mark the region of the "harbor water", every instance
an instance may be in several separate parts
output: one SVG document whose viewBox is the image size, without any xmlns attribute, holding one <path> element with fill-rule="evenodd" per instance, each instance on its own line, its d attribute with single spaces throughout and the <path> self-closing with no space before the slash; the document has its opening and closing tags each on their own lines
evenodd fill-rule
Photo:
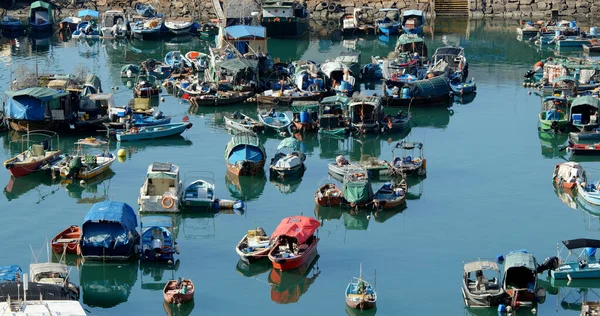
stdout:
<svg viewBox="0 0 600 316">
<path fill-rule="evenodd" d="M 553 54 L 517 40 L 514 21 L 493 20 L 481 21 L 436 20 L 426 28 L 425 37 L 431 55 L 438 46 L 462 45 L 478 88 L 475 99 L 457 99 L 451 108 L 412 109 L 412 128 L 409 133 L 342 139 L 306 134 L 302 140 L 307 169 L 301 180 L 282 183 L 269 179 L 269 174 L 239 179 L 228 175 L 223 156 L 229 135 L 222 116 L 239 110 L 256 118 L 256 105 L 251 103 L 225 107 L 194 107 L 162 91 L 160 110 L 178 123 L 186 115 L 194 125 L 179 138 L 109 145 L 112 153 L 124 148 L 128 155 L 113 164 L 109 173 L 83 184 L 61 182 L 39 174 L 11 180 L 7 170 L 0 178 L 2 223 L 0 239 L 4 241 L 0 265 L 18 264 L 26 271 L 30 262 L 47 260 L 46 242 L 69 225 L 80 225 L 92 204 L 104 200 L 124 201 L 135 208 L 149 163 L 166 160 L 180 166 L 183 178 L 186 172 L 211 170 L 214 174 L 218 198 L 245 200 L 244 211 L 223 211 L 217 214 L 197 213 L 172 215 L 181 252 L 174 269 L 136 263 L 82 263 L 70 258 L 72 282 L 81 285 L 83 307 L 92 315 L 164 315 L 162 288 L 168 279 L 180 277 L 193 279 L 196 287 L 195 303 L 167 313 L 188 315 L 361 315 L 360 311 L 345 310 L 344 291 L 349 281 L 358 274 L 361 262 L 365 279 L 372 282 L 376 269 L 377 315 L 479 315 L 488 311 L 467 311 L 460 292 L 463 259 L 492 258 L 513 250 L 526 249 L 541 261 L 556 254 L 559 241 L 576 238 L 600 238 L 599 218 L 583 210 L 564 205 L 554 191 L 551 179 L 554 165 L 569 159 L 568 152 L 558 150 L 567 138 L 541 136 L 536 129 L 541 99 L 522 87 L 523 74 L 537 61 Z M 85 68 L 100 77 L 104 91 L 114 93 L 117 103 L 124 106 L 132 97 L 131 84 L 119 77 L 119 68 L 128 63 L 138 64 L 150 57 L 161 61 L 168 51 L 206 51 L 215 39 L 191 37 L 170 41 L 62 41 L 58 38 L 39 40 L 1 38 L 0 53 L 0 90 L 9 90 L 9 80 L 25 67 L 40 73 L 75 73 Z M 382 212 L 316 208 L 313 194 L 327 175 L 327 166 L 338 154 L 357 162 L 365 155 L 391 160 L 393 146 L 402 139 L 423 142 L 427 166 L 427 178 L 409 181 L 407 207 L 403 210 Z M 280 275 L 266 262 L 249 267 L 240 262 L 234 248 L 246 231 L 261 226 L 269 235 L 283 217 L 303 214 L 320 220 L 318 259 L 312 266 Z M 363 66 L 373 57 L 386 55 L 394 49 L 395 40 L 370 36 L 352 39 L 332 32 L 312 34 L 305 40 L 268 40 L 269 53 L 282 61 L 306 59 L 322 62 L 352 48 L 360 51 Z M 578 298 L 559 294 L 573 289 L 553 288 L 545 273 L 541 275 L 548 292 L 547 300 L 536 307 L 539 315 L 579 315 L 579 309 L 563 302 Z M 1 161 L 18 153 L 18 134 L 2 133 Z M 381 94 L 381 82 L 361 83 L 362 94 Z M 61 149 L 69 153 L 79 136 L 60 135 Z M 600 176 L 598 162 L 588 160 L 582 163 L 594 180 Z M 269 158 L 275 154 L 280 138 L 263 138 Z M 516 315 L 530 315 L 530 310 L 520 310 Z M 375 182 L 373 186 L 376 191 L 383 182 Z"/>
</svg>

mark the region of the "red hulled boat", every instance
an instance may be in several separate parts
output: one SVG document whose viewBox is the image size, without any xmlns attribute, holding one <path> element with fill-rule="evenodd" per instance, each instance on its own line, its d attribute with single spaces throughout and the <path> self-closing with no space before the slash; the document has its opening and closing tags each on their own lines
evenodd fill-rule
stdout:
<svg viewBox="0 0 600 316">
<path fill-rule="evenodd" d="M 51 241 L 52 252 L 60 254 L 64 252 L 71 254 L 77 254 L 78 247 L 81 236 L 81 228 L 75 225 L 73 225 L 58 233 Z"/>
<path fill-rule="evenodd" d="M 571 152 L 574 155 L 600 155 L 600 144 L 579 144 L 569 141 L 569 146 L 568 144 L 567 150 Z"/>
<path fill-rule="evenodd" d="M 297 268 L 314 257 L 314 253 L 316 253 L 319 238 L 314 235 L 321 224 L 314 218 L 302 216 L 285 217 L 278 226 L 271 236 L 271 240 L 275 240 L 275 245 L 270 251 L 268 256 L 272 263 L 274 268 L 283 271 Z"/>
</svg>

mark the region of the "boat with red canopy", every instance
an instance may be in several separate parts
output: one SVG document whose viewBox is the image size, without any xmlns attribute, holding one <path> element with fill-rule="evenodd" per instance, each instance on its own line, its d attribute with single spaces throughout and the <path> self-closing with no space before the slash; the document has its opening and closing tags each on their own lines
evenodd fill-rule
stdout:
<svg viewBox="0 0 600 316">
<path fill-rule="evenodd" d="M 311 217 L 299 216 L 285 217 L 278 226 L 271 236 L 271 240 L 275 240 L 275 245 L 270 251 L 268 256 L 274 268 L 283 271 L 297 268 L 314 257 L 319 239 L 315 234 L 320 225 L 319 221 Z"/>
</svg>

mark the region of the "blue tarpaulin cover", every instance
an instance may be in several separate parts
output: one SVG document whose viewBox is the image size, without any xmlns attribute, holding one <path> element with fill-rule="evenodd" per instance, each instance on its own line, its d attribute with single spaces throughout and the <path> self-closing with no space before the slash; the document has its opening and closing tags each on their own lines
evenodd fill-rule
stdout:
<svg viewBox="0 0 600 316">
<path fill-rule="evenodd" d="M 241 25 L 234 25 L 225 28 L 225 32 L 229 37 L 234 39 L 251 38 L 265 38 L 265 28 L 261 26 Z"/>
<path fill-rule="evenodd" d="M 249 161 L 258 162 L 265 159 L 260 149 L 256 147 L 252 146 L 244 145 L 239 145 L 233 149 L 229 157 L 229 163 L 234 164 L 239 161 Z"/>
<path fill-rule="evenodd" d="M 122 202 L 108 201 L 105 201 L 94 204 L 84 219 L 84 224 L 88 222 L 98 222 L 102 221 L 120 223 L 126 230 L 135 230 L 137 226 L 137 217 L 135 211 L 127 204 Z"/>
<path fill-rule="evenodd" d="M 0 282 L 9 281 L 15 281 L 16 279 L 16 274 L 19 273 L 22 277 L 23 273 L 19 265 L 10 265 L 8 266 L 0 266 Z"/>
<path fill-rule="evenodd" d="M 111 247 L 115 247 L 129 243 L 131 237 L 136 234 L 137 218 L 135 211 L 128 205 L 122 202 L 105 201 L 94 204 L 86 216 L 82 228 L 82 246 Z M 110 244 L 114 241 L 114 245 Z"/>
<path fill-rule="evenodd" d="M 49 88 L 41 87 L 36 87 L 34 88 L 29 88 L 13 91 L 6 92 L 6 94 L 9 98 L 5 107 L 5 112 L 8 117 L 16 119 L 34 120 L 44 120 L 46 109 L 45 103 L 68 95 L 66 92 L 60 92 Z"/>
</svg>

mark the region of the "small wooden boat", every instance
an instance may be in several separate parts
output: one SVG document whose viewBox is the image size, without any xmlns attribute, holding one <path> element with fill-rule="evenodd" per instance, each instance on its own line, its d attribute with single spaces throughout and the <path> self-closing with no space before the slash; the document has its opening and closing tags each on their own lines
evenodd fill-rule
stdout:
<svg viewBox="0 0 600 316">
<path fill-rule="evenodd" d="M 572 189 L 577 188 L 577 182 L 586 182 L 586 172 L 580 164 L 576 162 L 565 162 L 556 165 L 554 170 L 553 177 L 553 181 L 558 185 L 564 189 Z"/>
<path fill-rule="evenodd" d="M 236 252 L 244 262 L 248 263 L 252 263 L 257 261 L 263 259 L 267 258 L 269 252 L 273 246 L 270 242 L 270 238 L 261 227 L 257 228 L 249 231 L 239 242 L 236 247 Z"/>
<path fill-rule="evenodd" d="M 512 307 L 523 306 L 532 306 L 540 297 L 537 295 L 539 287 L 537 277 L 538 276 L 537 269 L 539 265 L 533 255 L 523 250 L 512 252 L 506 255 L 504 263 L 504 272 L 502 275 L 502 290 L 509 296 Z"/>
<path fill-rule="evenodd" d="M 288 127 L 292 123 L 289 117 L 284 113 L 276 111 L 273 109 L 266 113 L 259 113 L 258 116 L 259 121 L 265 125 L 266 129 L 274 132 L 279 133 L 283 131 L 287 131 Z"/>
<path fill-rule="evenodd" d="M 361 133 L 380 133 L 380 123 L 383 118 L 383 114 L 384 114 L 381 103 L 381 98 L 376 96 L 370 96 L 368 97 L 363 97 L 353 98 L 348 107 L 349 111 L 349 120 L 352 127 Z"/>
<path fill-rule="evenodd" d="M 565 98 L 553 96 L 543 98 L 542 107 L 540 113 L 538 117 L 540 125 L 540 129 L 543 131 L 564 131 L 569 123 L 569 119 L 565 113 L 567 108 L 568 102 Z"/>
<path fill-rule="evenodd" d="M 411 121 L 411 115 L 402 113 L 400 110 L 396 116 L 388 115 L 381 120 L 382 132 L 394 133 L 399 132 L 403 132 L 411 127 L 410 119 Z"/>
<path fill-rule="evenodd" d="M 341 181 L 346 174 L 354 173 L 360 171 L 364 171 L 364 168 L 358 164 L 354 163 L 351 163 L 341 155 L 336 157 L 336 162 L 328 164 L 328 170 L 329 174 Z"/>
<path fill-rule="evenodd" d="M 108 151 L 107 151 L 94 155 L 85 153 L 84 146 L 91 146 L 96 147 L 109 144 L 106 142 L 97 140 L 94 138 L 89 138 L 76 141 L 77 149 L 73 155 L 66 155 L 60 160 L 54 163 L 48 167 L 54 176 L 59 175 L 64 178 L 70 178 L 87 180 L 97 176 L 108 170 L 117 157 Z"/>
<path fill-rule="evenodd" d="M 81 227 L 73 225 L 58 233 L 51 241 L 51 247 L 53 252 L 59 254 L 65 253 L 72 254 L 77 254 L 79 245 L 79 242 L 81 238 Z"/>
<path fill-rule="evenodd" d="M 180 51 L 169 51 L 165 56 L 165 63 L 169 66 L 174 69 L 179 68 L 181 63 L 183 63 L 185 67 L 190 66 L 190 63 Z"/>
<path fill-rule="evenodd" d="M 476 86 L 474 78 L 472 78 L 472 79 L 466 82 L 462 82 L 462 80 L 458 79 L 451 80 L 450 83 L 450 88 L 455 95 L 462 95 L 474 93 L 476 90 Z"/>
<path fill-rule="evenodd" d="M 241 134 L 234 135 L 227 145 L 225 153 L 225 159 L 228 170 L 235 175 L 244 176 L 255 175 L 262 171 L 266 160 L 266 153 L 263 145 L 255 134 L 245 133 L 239 133 Z"/>
<path fill-rule="evenodd" d="M 162 25 L 163 23 L 161 19 L 157 18 L 153 18 L 144 20 L 133 23 L 130 24 L 132 34 L 136 38 L 144 40 L 149 39 L 155 39 L 160 37 Z"/>
<path fill-rule="evenodd" d="M 190 34 L 190 32 L 192 28 L 194 22 L 192 18 L 187 18 L 183 18 L 167 19 L 164 24 L 167 29 L 172 33 L 175 35 L 181 35 Z"/>
<path fill-rule="evenodd" d="M 116 133 L 116 137 L 118 141 L 127 141 L 144 140 L 178 136 L 186 130 L 192 127 L 192 123 L 188 122 L 184 122 L 180 123 L 175 123 L 142 127 L 132 127 L 129 131 L 125 131 Z"/>
<path fill-rule="evenodd" d="M 197 96 L 188 98 L 190 103 L 195 106 L 215 106 L 228 105 L 232 104 L 241 103 L 245 101 L 250 97 L 251 93 L 250 91 L 220 91 L 215 94 Z"/>
<path fill-rule="evenodd" d="M 589 184 L 585 181 L 580 181 L 576 183 L 578 183 L 577 192 L 578 196 L 582 198 L 586 202 L 591 205 L 596 206 L 600 206 L 600 182 L 593 183 L 589 183 Z"/>
<path fill-rule="evenodd" d="M 208 61 L 209 57 L 207 54 L 196 51 L 189 51 L 189 52 L 185 54 L 185 58 L 191 62 L 194 67 L 196 71 L 203 71 L 207 69 L 208 67 Z"/>
<path fill-rule="evenodd" d="M 285 217 L 270 237 L 274 244 L 273 248 L 269 252 L 268 256 L 275 269 L 283 271 L 294 269 L 313 259 L 317 251 L 317 246 L 320 239 L 315 234 L 316 230 L 320 227 L 320 222 L 313 218 L 302 216 Z"/>
<path fill-rule="evenodd" d="M 177 280 L 169 280 L 166 284 L 163 290 L 164 300 L 169 303 L 175 303 L 177 304 L 190 302 L 194 298 L 194 294 L 195 290 L 194 285 L 190 279 L 184 279 L 180 278 Z"/>
<path fill-rule="evenodd" d="M 351 207 L 364 207 L 368 205 L 372 202 L 373 198 L 373 192 L 368 174 L 364 169 L 361 171 L 359 171 L 345 175 L 343 179 L 343 194 L 344 198 L 343 202 Z"/>
<path fill-rule="evenodd" d="M 168 216 L 146 216 L 141 219 L 140 253 L 142 261 L 163 261 L 161 262 L 173 261 L 175 253 L 179 254 L 179 249 L 177 244 L 174 239 L 174 233 L 173 220 Z"/>
<path fill-rule="evenodd" d="M 320 105 L 318 101 L 293 101 L 291 108 L 293 114 L 292 125 L 290 125 L 290 130 L 293 134 L 300 132 L 313 131 L 318 130 L 319 126 L 319 111 Z"/>
<path fill-rule="evenodd" d="M 583 144 L 573 143 L 573 142 L 569 140 L 569 145 L 565 148 L 574 155 L 600 155 L 600 143 L 592 144 Z"/>
<path fill-rule="evenodd" d="M 376 307 L 377 298 L 377 294 L 375 288 L 369 283 L 362 278 L 362 263 L 360 269 L 360 273 L 359 278 L 355 278 L 357 282 L 351 281 L 348 285 L 345 292 L 346 304 L 350 307 L 355 309 L 366 310 Z"/>
<path fill-rule="evenodd" d="M 406 174 L 412 174 L 422 176 L 426 175 L 426 160 L 423 155 L 423 144 L 419 142 L 414 142 L 402 141 L 397 143 L 392 151 L 394 155 L 392 166 L 398 169 L 401 173 Z M 396 156 L 394 152 L 397 149 L 402 149 L 404 155 L 400 156 Z M 418 156 L 414 157 L 410 156 L 409 153 L 415 150 L 419 150 Z"/>
<path fill-rule="evenodd" d="M 323 185 L 319 188 L 315 194 L 315 201 L 317 205 L 324 206 L 337 206 L 341 205 L 341 200 L 342 202 L 343 196 L 342 191 L 333 183 L 328 183 Z"/>
<path fill-rule="evenodd" d="M 406 10 L 402 12 L 402 28 L 405 33 L 410 34 L 423 34 L 423 26 L 426 24 L 425 15 L 422 10 Z"/>
<path fill-rule="evenodd" d="M 31 132 L 21 137 L 21 147 L 30 147 L 28 149 L 19 154 L 14 157 L 4 161 L 4 165 L 13 177 L 18 178 L 40 170 L 46 165 L 60 159 L 61 155 L 61 150 L 51 150 L 53 140 L 56 136 L 56 143 L 58 143 L 58 135 L 53 132 L 37 131 L 39 132 Z M 35 137 L 40 136 L 44 138 L 41 142 L 41 144 L 31 144 L 30 139 Z"/>
<path fill-rule="evenodd" d="M 51 32 L 53 28 L 53 18 L 52 5 L 46 2 L 42 1 L 36 1 L 31 3 L 29 13 L 29 26 L 32 33 L 36 33 L 43 32 L 41 33 Z"/>
<path fill-rule="evenodd" d="M 181 201 L 182 206 L 187 207 L 192 207 L 209 208 L 215 206 L 215 203 L 218 203 L 215 195 L 214 174 L 211 172 L 200 172 L 204 175 L 208 174 L 212 176 L 210 179 L 211 181 L 200 179 L 195 180 L 186 185 L 184 189 L 182 194 Z M 200 173 L 198 172 L 191 172 L 194 173 Z M 188 176 L 186 173 L 186 178 Z"/>
<path fill-rule="evenodd" d="M 373 199 L 373 204 L 375 208 L 380 209 L 390 209 L 399 207 L 405 205 L 406 201 L 407 183 L 403 180 L 399 183 L 386 183 L 374 194 Z"/>
<path fill-rule="evenodd" d="M 270 167 L 271 174 L 281 178 L 288 178 L 296 176 L 301 176 L 305 169 L 304 161 L 306 157 L 300 149 L 300 143 L 295 137 L 289 137 L 281 141 L 277 148 L 278 151 L 271 160 Z M 283 152 L 286 148 L 288 152 Z"/>
<path fill-rule="evenodd" d="M 461 288 L 466 307 L 483 307 L 496 306 L 503 302 L 505 294 L 499 282 L 500 278 L 500 270 L 496 262 L 489 260 L 477 260 L 463 263 L 463 283 Z M 475 279 L 471 278 L 471 273 L 475 273 Z M 490 280 L 485 276 L 489 273 Z"/>
<path fill-rule="evenodd" d="M 225 115 L 224 118 L 226 126 L 234 130 L 241 132 L 251 132 L 258 133 L 263 132 L 265 128 L 264 124 L 261 123 L 240 112 L 237 111 L 230 116 Z"/>
</svg>

